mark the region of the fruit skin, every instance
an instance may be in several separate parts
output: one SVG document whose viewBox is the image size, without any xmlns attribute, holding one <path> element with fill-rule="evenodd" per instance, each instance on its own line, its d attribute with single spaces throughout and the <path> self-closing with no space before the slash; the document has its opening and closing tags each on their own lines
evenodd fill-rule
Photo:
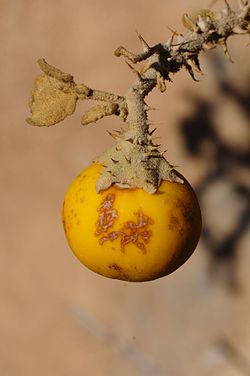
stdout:
<svg viewBox="0 0 250 376">
<path fill-rule="evenodd" d="M 104 276 L 129 281 L 139 282 L 153 280 L 171 273 L 181 266 L 193 253 L 199 240 L 201 229 L 201 215 L 199 205 L 194 192 L 183 176 L 179 175 L 184 180 L 184 184 L 173 182 L 163 181 L 155 194 L 150 194 L 141 189 L 134 189 L 122 188 L 114 185 L 100 193 L 96 193 L 95 186 L 103 167 L 98 164 L 94 163 L 86 169 L 73 181 L 66 194 L 63 207 L 63 222 L 66 236 L 70 247 L 79 260 L 87 267 L 93 271 Z"/>
</svg>

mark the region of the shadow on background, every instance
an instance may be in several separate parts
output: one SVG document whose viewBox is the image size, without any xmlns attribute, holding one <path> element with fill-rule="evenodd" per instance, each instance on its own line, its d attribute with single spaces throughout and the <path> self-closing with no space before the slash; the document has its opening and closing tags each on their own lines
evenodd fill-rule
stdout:
<svg viewBox="0 0 250 376">
<path fill-rule="evenodd" d="M 232 193 L 231 198 L 239 203 L 237 211 L 230 213 L 235 217 L 233 229 L 219 239 L 215 225 L 208 224 L 205 217 L 203 220 L 203 226 L 202 239 L 209 254 L 209 273 L 212 278 L 222 278 L 231 292 L 239 292 L 239 283 L 237 275 L 237 263 L 240 256 L 239 243 L 246 231 L 250 221 L 250 202 L 249 187 L 246 179 L 238 179 L 237 177 L 242 175 L 242 170 L 247 176 L 250 159 L 250 152 L 249 148 L 234 147 L 217 132 L 218 126 L 215 121 L 215 113 L 220 105 L 217 96 L 208 100 L 193 96 L 191 99 L 194 109 L 193 113 L 181 121 L 180 129 L 186 149 L 191 156 L 204 161 L 208 168 L 205 176 L 196 189 L 197 194 L 201 203 L 206 200 L 206 196 L 209 190 L 216 190 L 219 182 L 223 181 L 230 189 Z M 246 80 L 245 87 L 239 88 L 228 79 L 225 75 L 221 61 L 214 57 L 212 62 L 215 68 L 218 97 L 228 100 L 229 104 L 235 104 L 241 113 L 250 125 L 250 77 Z M 230 198 L 225 195 L 224 199 L 227 205 L 235 207 L 235 203 L 230 200 Z M 224 213 L 219 210 L 219 201 L 217 213 L 210 214 L 219 216 L 223 222 Z M 209 157 L 206 151 L 209 149 Z M 225 126 L 225 124 L 220 124 L 220 126 Z M 239 125 L 235 123 L 235 128 Z"/>
</svg>

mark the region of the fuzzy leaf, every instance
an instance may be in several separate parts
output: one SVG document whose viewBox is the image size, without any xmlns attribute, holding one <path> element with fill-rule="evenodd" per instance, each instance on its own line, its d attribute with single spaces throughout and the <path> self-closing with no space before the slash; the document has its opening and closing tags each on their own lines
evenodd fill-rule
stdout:
<svg viewBox="0 0 250 376">
<path fill-rule="evenodd" d="M 54 77 L 52 77 L 46 74 L 42 74 L 36 78 L 35 88 L 30 99 L 29 105 L 32 116 L 26 120 L 28 123 L 36 126 L 50 126 L 60 122 L 75 111 L 76 103 L 78 98 L 73 88 L 74 83 L 66 83 Z"/>
</svg>

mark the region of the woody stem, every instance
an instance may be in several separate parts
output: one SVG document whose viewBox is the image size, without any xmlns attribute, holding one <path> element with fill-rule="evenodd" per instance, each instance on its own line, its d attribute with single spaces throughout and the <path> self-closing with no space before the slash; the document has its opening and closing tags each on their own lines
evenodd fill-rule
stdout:
<svg viewBox="0 0 250 376">
<path fill-rule="evenodd" d="M 149 126 L 147 112 L 147 106 L 145 103 L 144 99 L 149 92 L 156 86 L 156 82 L 154 78 L 148 79 L 145 74 L 141 77 L 135 81 L 135 82 L 128 91 L 125 98 L 127 105 L 128 112 L 127 121 L 128 125 L 127 136 L 132 138 L 135 144 L 143 145 L 147 145 L 149 140 L 148 136 L 149 134 Z"/>
</svg>

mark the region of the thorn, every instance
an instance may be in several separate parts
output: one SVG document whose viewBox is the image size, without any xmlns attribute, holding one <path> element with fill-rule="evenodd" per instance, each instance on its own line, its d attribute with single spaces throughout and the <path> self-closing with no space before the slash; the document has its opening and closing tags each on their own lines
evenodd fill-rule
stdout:
<svg viewBox="0 0 250 376">
<path fill-rule="evenodd" d="M 150 47 L 143 37 L 142 37 L 140 33 L 136 31 L 137 35 L 139 39 L 142 43 L 144 53 L 145 52 L 146 52 L 150 50 Z"/>
<path fill-rule="evenodd" d="M 171 169 L 172 170 L 180 168 L 180 166 L 178 165 L 169 165 Z"/>
<path fill-rule="evenodd" d="M 227 0 L 224 0 L 225 6 L 226 4 L 227 12 L 230 13 L 232 11 L 230 6 Z"/>
<path fill-rule="evenodd" d="M 106 170 L 106 172 L 110 174 L 112 176 L 116 178 L 117 177 L 114 172 L 113 172 L 110 170 Z"/>
<path fill-rule="evenodd" d="M 152 62 L 148 61 L 150 62 L 146 62 L 141 66 L 139 74 L 140 73 L 142 75 L 149 69 L 152 67 Z"/>
<path fill-rule="evenodd" d="M 176 36 L 180 36 L 183 37 L 183 34 L 175 30 L 168 26 L 167 27 L 172 33 L 173 34 Z"/>
<path fill-rule="evenodd" d="M 192 69 L 193 70 L 197 72 L 198 73 L 203 74 L 203 72 L 201 71 L 198 59 L 198 57 L 194 57 L 196 58 L 188 59 L 187 58 L 187 63 L 189 64 Z"/>
<path fill-rule="evenodd" d="M 154 132 L 155 132 L 157 128 L 154 128 L 153 130 L 149 132 L 150 137 Z"/>
<path fill-rule="evenodd" d="M 148 106 L 147 104 L 145 110 L 148 111 L 155 110 L 159 110 L 157 108 Z"/>
<path fill-rule="evenodd" d="M 131 138 L 124 140 L 133 144 L 134 142 L 132 141 L 135 141 Z"/>
<path fill-rule="evenodd" d="M 141 74 L 127 61 L 125 60 L 126 63 L 129 67 L 137 76 L 140 81 L 142 78 Z"/>
<path fill-rule="evenodd" d="M 194 73 L 192 67 L 187 60 L 185 64 L 184 64 L 186 68 L 188 71 L 188 72 L 194 81 L 198 82 L 200 81 L 196 79 L 194 75 Z"/>
<path fill-rule="evenodd" d="M 172 46 L 174 39 L 176 35 L 177 34 L 173 33 L 170 39 L 169 44 L 170 48 Z"/>
<path fill-rule="evenodd" d="M 200 63 L 198 57 L 199 56 L 194 56 L 192 60 L 193 64 L 194 64 L 194 68 L 198 73 L 203 74 L 202 69 L 201 71 Z"/>
<path fill-rule="evenodd" d="M 116 139 L 119 137 L 113 133 L 109 132 L 111 131 L 106 130 L 106 131 L 112 138 Z"/>
<path fill-rule="evenodd" d="M 177 31 L 172 29 L 171 27 L 167 26 L 167 28 L 172 34 L 171 39 L 170 37 L 169 45 L 171 46 L 174 40 L 175 36 L 179 36 L 183 37 L 183 34 L 178 32 Z"/>
<path fill-rule="evenodd" d="M 122 129 L 120 130 L 114 130 L 114 132 L 116 132 L 119 136 L 123 134 L 124 132 L 124 130 Z"/>
<path fill-rule="evenodd" d="M 131 158 L 128 158 L 125 156 L 126 161 L 130 164 L 131 164 Z"/>
<path fill-rule="evenodd" d="M 163 151 L 159 153 L 163 156 L 167 151 L 167 149 L 166 149 Z"/>
<path fill-rule="evenodd" d="M 223 49 L 223 51 L 225 55 L 231 63 L 235 63 L 234 62 L 231 57 L 229 52 L 228 49 L 227 45 L 226 40 L 222 40 L 221 43 L 220 43 Z"/>
<path fill-rule="evenodd" d="M 119 161 L 112 158 L 111 157 L 112 162 L 116 164 L 116 163 L 120 162 Z"/>
</svg>

